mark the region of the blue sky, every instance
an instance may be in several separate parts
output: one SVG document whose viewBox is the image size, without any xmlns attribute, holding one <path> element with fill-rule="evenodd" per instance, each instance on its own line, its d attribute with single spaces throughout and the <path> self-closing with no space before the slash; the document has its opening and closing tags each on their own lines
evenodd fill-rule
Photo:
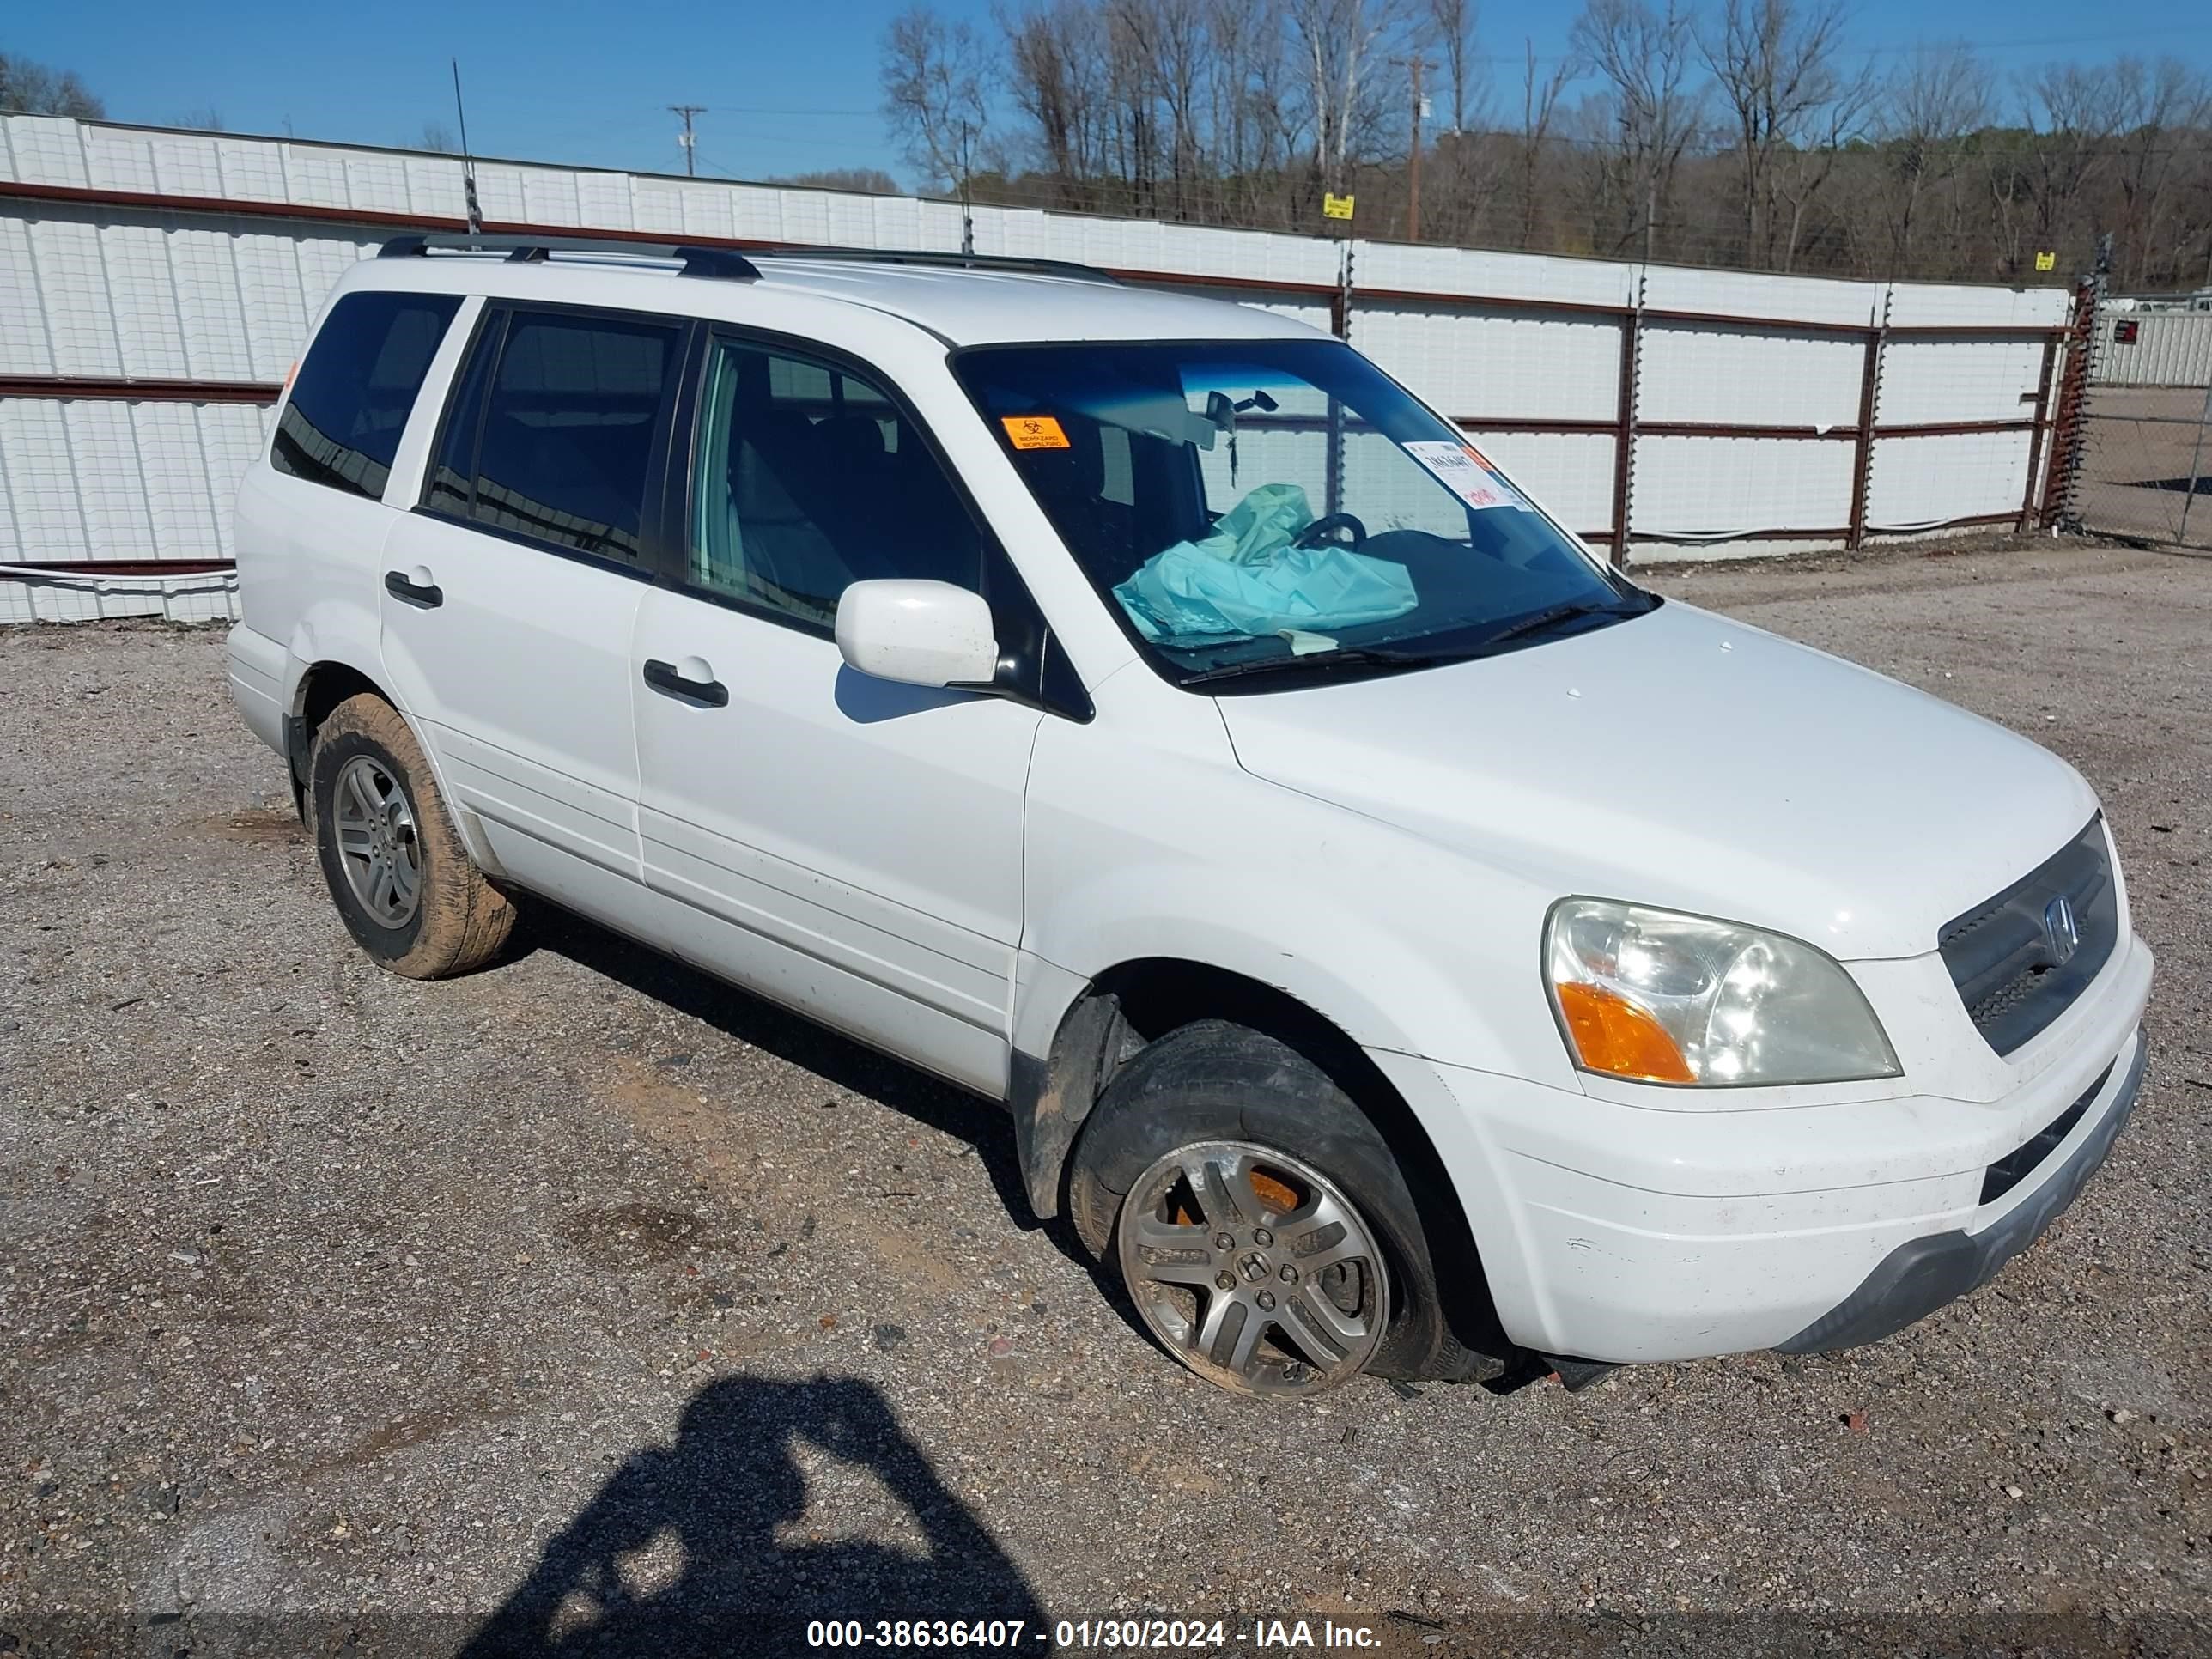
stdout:
<svg viewBox="0 0 2212 1659">
<path fill-rule="evenodd" d="M 461 58 L 472 146 L 481 154 L 646 170 L 681 171 L 672 103 L 701 103 L 700 171 L 750 179 L 838 167 L 878 167 L 907 178 L 878 112 L 877 40 L 905 0 L 842 0 L 841 3 L 680 5 L 643 0 L 618 6 L 551 3 L 424 4 L 416 0 L 355 0 L 348 5 L 235 0 L 219 8 L 146 0 L 18 5 L 0 33 L 0 49 L 80 72 L 119 120 L 163 124 L 210 108 L 231 129 L 373 143 L 414 144 L 428 121 L 453 127 L 449 56 Z M 2151 0 L 2110 13 L 2089 12 L 2065 0 L 1958 0 L 1938 9 L 1920 0 L 1861 0 L 1850 31 L 1858 52 L 1906 47 L 1931 33 L 1972 41 L 2002 71 L 2062 58 L 2171 52 L 2203 67 L 2211 61 L 2202 0 Z M 1512 9 L 1494 3 L 1484 8 L 1482 50 L 1518 62 L 1525 35 L 1541 56 L 1560 52 L 1574 4 Z M 939 0 L 939 9 L 990 26 L 990 0 Z M 1502 62 L 1493 70 L 1501 83 L 1519 72 Z"/>
</svg>

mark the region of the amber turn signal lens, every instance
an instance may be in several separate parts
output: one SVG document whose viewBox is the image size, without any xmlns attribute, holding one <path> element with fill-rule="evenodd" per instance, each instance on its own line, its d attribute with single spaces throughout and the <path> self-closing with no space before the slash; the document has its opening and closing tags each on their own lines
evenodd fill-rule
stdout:
<svg viewBox="0 0 2212 1659">
<path fill-rule="evenodd" d="M 1593 1071 L 1634 1079 L 1688 1085 L 1698 1081 L 1674 1041 L 1650 1013 L 1612 991 L 1583 983 L 1568 982 L 1555 988 L 1574 1048 L 1583 1066 Z"/>
</svg>

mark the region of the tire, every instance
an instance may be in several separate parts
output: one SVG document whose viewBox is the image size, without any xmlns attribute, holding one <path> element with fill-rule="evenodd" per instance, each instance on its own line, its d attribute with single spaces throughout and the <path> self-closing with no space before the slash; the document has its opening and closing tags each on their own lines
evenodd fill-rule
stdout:
<svg viewBox="0 0 2212 1659">
<path fill-rule="evenodd" d="M 307 793 L 320 864 L 334 902 L 354 939 L 379 964 L 404 977 L 428 980 L 462 975 L 491 962 L 506 943 L 515 921 L 514 907 L 483 876 L 462 845 L 422 752 L 406 722 L 387 702 L 365 692 L 341 702 L 318 729 L 311 753 Z"/>
<path fill-rule="evenodd" d="M 1144 1048 L 1119 1070 L 1085 1122 L 1069 1172 L 1069 1212 L 1084 1245 L 1122 1285 L 1153 1338 L 1194 1372 L 1235 1393 L 1283 1396 L 1320 1393 L 1364 1370 L 1385 1376 L 1459 1379 L 1495 1374 L 1497 1363 L 1463 1347 L 1447 1328 L 1420 1212 L 1397 1161 L 1376 1126 L 1322 1069 L 1282 1041 L 1225 1020 L 1206 1019 L 1179 1028 Z M 1340 1249 L 1310 1218 L 1329 1214 L 1328 1196 L 1349 1208 L 1351 1230 L 1376 1253 L 1373 1290 L 1332 1282 L 1327 1291 L 1344 1319 L 1324 1329 L 1311 1318 L 1315 1283 L 1283 1271 Z M 1243 1329 L 1228 1312 L 1210 1348 L 1204 1340 L 1213 1294 L 1226 1274 L 1236 1287 L 1223 1293 L 1239 1301 L 1265 1287 L 1277 1295 L 1255 1358 L 1274 1348 L 1292 1359 L 1271 1370 L 1234 1364 Z M 1196 1196 L 1196 1180 L 1174 1188 L 1172 1169 L 1194 1166 L 1220 1180 L 1212 1203 Z M 1342 1333 L 1364 1320 L 1346 1306 L 1372 1307 L 1380 1333 L 1350 1342 Z M 1237 1192 L 1259 1200 L 1262 1231 L 1240 1220 Z M 1157 1231 L 1198 1219 L 1210 1238 Z M 1249 1183 L 1237 1185 L 1237 1160 L 1249 1164 Z M 1290 1297 L 1295 1291 L 1305 1298 L 1294 1320 Z"/>
</svg>

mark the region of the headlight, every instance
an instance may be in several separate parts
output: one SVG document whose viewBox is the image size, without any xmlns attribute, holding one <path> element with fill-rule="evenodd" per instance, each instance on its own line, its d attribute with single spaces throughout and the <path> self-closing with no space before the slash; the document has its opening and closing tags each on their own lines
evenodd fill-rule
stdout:
<svg viewBox="0 0 2212 1659">
<path fill-rule="evenodd" d="M 1642 1081 L 1705 1085 L 1801 1084 L 1896 1076 L 1901 1067 L 1862 991 L 1833 958 L 1802 941 L 1743 926 L 1609 901 L 1573 898 L 1555 904 L 1547 924 L 1545 961 L 1554 1008 L 1577 1065 L 1589 1071 Z"/>
</svg>

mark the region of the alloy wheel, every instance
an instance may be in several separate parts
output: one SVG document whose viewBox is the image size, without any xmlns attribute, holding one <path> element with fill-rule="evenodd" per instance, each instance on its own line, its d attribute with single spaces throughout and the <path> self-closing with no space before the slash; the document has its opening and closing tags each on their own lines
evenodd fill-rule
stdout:
<svg viewBox="0 0 2212 1659">
<path fill-rule="evenodd" d="M 1122 1273 L 1145 1322 L 1158 1340 L 1193 1370 L 1235 1391 L 1277 1396 L 1318 1393 L 1354 1376 L 1371 1359 L 1388 1328 L 1389 1281 L 1382 1252 L 1364 1218 L 1337 1185 L 1310 1165 L 1279 1151 L 1242 1141 L 1206 1141 L 1180 1148 L 1155 1162 L 1133 1185 L 1122 1211 L 1118 1246 Z"/>
<path fill-rule="evenodd" d="M 395 775 L 374 757 L 362 755 L 348 761 L 337 779 L 333 794 L 333 826 L 342 866 L 355 899 L 377 923 L 390 929 L 403 927 L 414 915 L 419 902 L 422 877 L 422 848 L 412 805 Z"/>
</svg>

